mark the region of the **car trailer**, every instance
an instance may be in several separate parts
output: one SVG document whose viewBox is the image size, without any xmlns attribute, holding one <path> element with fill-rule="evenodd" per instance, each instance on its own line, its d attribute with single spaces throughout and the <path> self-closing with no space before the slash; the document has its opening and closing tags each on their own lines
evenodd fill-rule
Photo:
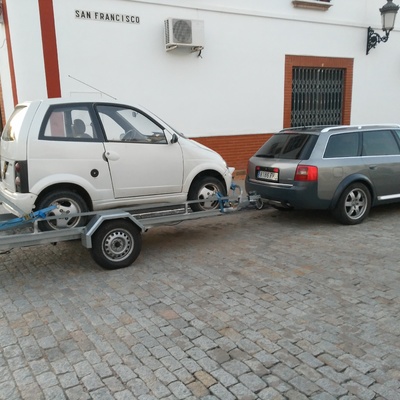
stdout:
<svg viewBox="0 0 400 400">
<path fill-rule="evenodd" d="M 90 249 L 92 258 L 97 264 L 106 269 L 115 269 L 127 267 L 133 263 L 140 254 L 142 241 L 141 234 L 153 227 L 178 223 L 185 221 L 221 215 L 253 205 L 259 210 L 264 206 L 257 194 L 249 194 L 244 198 L 241 188 L 232 182 L 230 196 L 222 196 L 218 194 L 212 198 L 208 198 L 207 202 L 214 201 L 219 203 L 217 209 L 193 212 L 189 205 L 196 202 L 204 203 L 204 200 L 189 201 L 181 204 L 158 204 L 129 208 L 100 211 L 54 216 L 49 217 L 48 213 L 60 206 L 52 206 L 26 215 L 13 204 L 9 202 L 0 194 L 0 200 L 7 203 L 10 207 L 22 217 L 17 218 L 12 214 L 0 214 L 0 231 L 5 231 L 0 236 L 0 251 L 5 252 L 15 248 L 49 244 L 72 240 L 81 240 L 81 244 L 86 248 Z M 49 231 L 39 231 L 38 222 L 54 219 L 70 219 L 75 217 L 86 217 L 88 222 L 82 227 L 71 227 Z"/>
</svg>

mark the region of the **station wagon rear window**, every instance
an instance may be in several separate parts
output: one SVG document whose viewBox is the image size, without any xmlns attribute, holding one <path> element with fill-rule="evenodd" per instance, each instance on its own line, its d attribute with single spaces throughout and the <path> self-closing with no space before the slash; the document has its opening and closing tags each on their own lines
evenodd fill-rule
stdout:
<svg viewBox="0 0 400 400">
<path fill-rule="evenodd" d="M 317 135 L 290 133 L 274 134 L 258 151 L 255 156 L 261 158 L 284 159 L 308 159 L 315 144 L 317 139 Z"/>
</svg>

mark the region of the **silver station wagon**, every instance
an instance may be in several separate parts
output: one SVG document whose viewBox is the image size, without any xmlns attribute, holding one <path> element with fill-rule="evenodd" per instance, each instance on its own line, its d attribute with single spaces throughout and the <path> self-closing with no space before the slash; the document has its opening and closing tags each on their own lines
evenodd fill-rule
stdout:
<svg viewBox="0 0 400 400">
<path fill-rule="evenodd" d="M 320 126 L 285 129 L 274 135 L 263 145 L 249 161 L 245 185 L 247 192 L 255 192 L 260 195 L 263 202 L 279 209 L 322 209 L 331 210 L 338 221 L 349 225 L 361 223 L 367 216 L 372 206 L 400 201 L 400 125 L 333 126 Z"/>
</svg>

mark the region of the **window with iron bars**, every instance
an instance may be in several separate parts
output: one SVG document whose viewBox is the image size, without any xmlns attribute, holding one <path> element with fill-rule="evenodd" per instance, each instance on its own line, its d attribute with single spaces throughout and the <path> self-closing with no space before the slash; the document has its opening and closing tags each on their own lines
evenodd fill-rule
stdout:
<svg viewBox="0 0 400 400">
<path fill-rule="evenodd" d="M 343 107 L 344 85 L 345 69 L 339 68 L 327 68 L 293 67 L 292 90 L 291 127 L 317 125 L 338 125 L 342 123 L 343 117 Z"/>
</svg>

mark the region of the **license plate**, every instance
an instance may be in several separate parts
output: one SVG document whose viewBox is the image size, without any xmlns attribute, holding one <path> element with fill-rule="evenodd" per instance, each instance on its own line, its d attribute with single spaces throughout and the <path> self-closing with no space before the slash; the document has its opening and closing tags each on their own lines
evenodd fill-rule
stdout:
<svg viewBox="0 0 400 400">
<path fill-rule="evenodd" d="M 279 173 L 275 171 L 259 170 L 257 172 L 257 178 L 259 179 L 277 182 L 278 181 Z"/>
</svg>

